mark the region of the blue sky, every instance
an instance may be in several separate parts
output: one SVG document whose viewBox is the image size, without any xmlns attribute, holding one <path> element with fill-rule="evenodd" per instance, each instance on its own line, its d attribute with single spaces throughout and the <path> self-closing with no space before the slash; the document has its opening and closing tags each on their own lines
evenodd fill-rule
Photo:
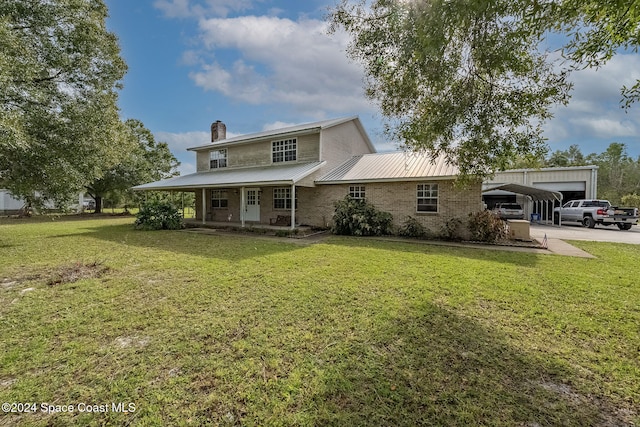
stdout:
<svg viewBox="0 0 640 427">
<path fill-rule="evenodd" d="M 374 105 L 364 97 L 361 66 L 348 60 L 344 51 L 349 38 L 342 34 L 327 35 L 324 17 L 335 0 L 104 0 L 111 13 L 106 25 L 118 36 L 123 56 L 129 67 L 119 101 L 123 118 L 139 118 L 158 140 L 168 142 L 173 153 L 182 163 L 181 174 L 195 172 L 195 155 L 185 148 L 208 143 L 210 122 L 221 119 L 227 126 L 227 135 L 231 136 L 324 119 L 355 115 L 359 116 L 379 152 L 395 150 L 395 145 L 387 142 L 382 133 L 381 119 Z M 545 125 L 545 133 L 551 150 L 565 149 L 577 143 L 585 154 L 604 151 L 610 142 L 624 142 L 631 156 L 640 156 L 640 104 L 626 112 L 620 108 L 620 87 L 640 78 L 640 54 L 617 55 L 600 70 L 585 70 L 573 73 L 574 90 L 569 106 L 554 109 L 555 118 Z"/>
</svg>

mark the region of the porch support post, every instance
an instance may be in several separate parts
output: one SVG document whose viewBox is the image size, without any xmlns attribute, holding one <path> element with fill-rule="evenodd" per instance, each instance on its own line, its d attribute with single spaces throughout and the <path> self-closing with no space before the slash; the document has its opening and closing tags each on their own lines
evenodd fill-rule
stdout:
<svg viewBox="0 0 640 427">
<path fill-rule="evenodd" d="M 294 182 L 291 187 L 291 230 L 295 230 L 295 220 L 296 222 L 295 215 L 295 208 L 296 208 L 295 204 L 296 196 L 295 191 L 296 193 L 296 187 Z"/>
<path fill-rule="evenodd" d="M 246 207 L 245 192 L 245 188 L 243 185 L 240 190 L 240 211 L 241 227 L 244 228 L 245 226 L 245 211 Z"/>
<path fill-rule="evenodd" d="M 202 199 L 202 224 L 205 224 L 206 222 L 206 205 L 207 207 L 206 199 L 206 189 L 204 188 L 203 187 L 201 191 Z"/>
</svg>

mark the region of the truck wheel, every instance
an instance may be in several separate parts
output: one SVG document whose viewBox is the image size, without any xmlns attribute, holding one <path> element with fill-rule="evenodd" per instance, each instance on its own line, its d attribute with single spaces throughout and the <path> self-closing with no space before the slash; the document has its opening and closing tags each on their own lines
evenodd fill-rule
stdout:
<svg viewBox="0 0 640 427">
<path fill-rule="evenodd" d="M 555 225 L 559 225 L 560 220 L 559 213 L 555 212 L 553 218 L 553 224 Z"/>
<path fill-rule="evenodd" d="M 627 230 L 631 229 L 632 224 L 626 223 L 618 223 L 616 224 L 620 230 Z"/>
<path fill-rule="evenodd" d="M 594 219 L 592 217 L 588 216 L 583 218 L 583 224 L 584 226 L 592 229 L 595 227 L 596 223 Z"/>
</svg>

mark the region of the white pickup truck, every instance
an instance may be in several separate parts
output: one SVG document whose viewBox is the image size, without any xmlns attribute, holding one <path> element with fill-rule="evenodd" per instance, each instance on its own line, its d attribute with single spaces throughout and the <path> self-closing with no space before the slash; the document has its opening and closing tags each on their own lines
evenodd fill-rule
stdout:
<svg viewBox="0 0 640 427">
<path fill-rule="evenodd" d="M 629 230 L 633 224 L 637 224 L 638 220 L 638 208 L 622 208 L 614 207 L 606 200 L 574 200 L 566 203 L 562 206 L 554 209 L 554 223 L 558 224 L 560 221 L 578 222 L 589 228 L 594 228 L 596 224 L 608 226 L 616 224 L 620 230 Z"/>
</svg>

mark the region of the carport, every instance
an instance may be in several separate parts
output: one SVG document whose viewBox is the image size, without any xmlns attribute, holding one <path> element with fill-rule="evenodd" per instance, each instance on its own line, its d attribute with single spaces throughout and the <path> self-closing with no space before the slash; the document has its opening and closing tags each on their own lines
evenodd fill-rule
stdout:
<svg viewBox="0 0 640 427">
<path fill-rule="evenodd" d="M 512 183 L 507 184 L 502 184 L 488 188 L 482 191 L 484 193 L 492 191 L 505 191 L 524 195 L 537 206 L 537 211 L 542 213 L 540 220 L 549 223 L 548 207 L 550 202 L 553 209 L 557 200 L 562 207 L 563 194 L 557 191 L 547 190 L 541 188 Z M 551 214 L 551 221 L 553 224 L 553 214 Z M 561 217 L 560 217 L 558 226 L 561 224 Z"/>
</svg>

